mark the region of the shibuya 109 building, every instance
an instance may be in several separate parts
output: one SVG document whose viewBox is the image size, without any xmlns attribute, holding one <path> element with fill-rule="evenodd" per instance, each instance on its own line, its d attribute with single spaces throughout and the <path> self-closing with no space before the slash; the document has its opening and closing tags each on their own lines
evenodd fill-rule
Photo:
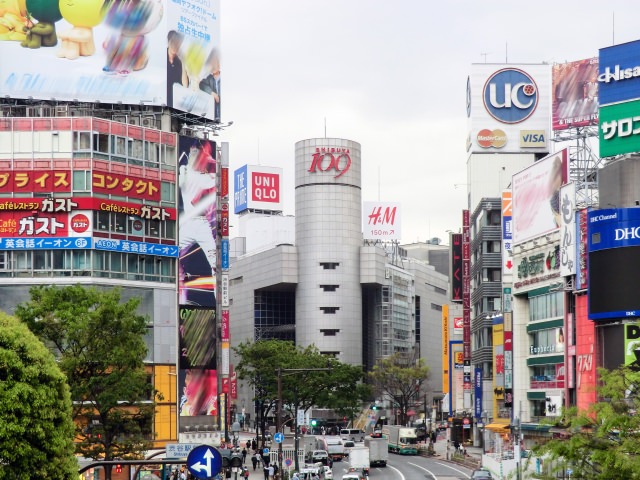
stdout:
<svg viewBox="0 0 640 480">
<path fill-rule="evenodd" d="M 281 215 L 282 194 L 262 195 L 260 200 L 251 197 L 262 181 L 264 167 L 244 167 L 235 171 L 234 212 L 239 215 L 239 236 L 231 240 L 230 297 L 231 332 L 234 343 L 272 338 L 293 341 L 300 346 L 314 345 L 323 353 L 348 364 L 361 365 L 369 371 L 377 360 L 399 352 L 423 357 L 431 367 L 429 403 L 442 399 L 441 334 L 442 310 L 448 299 L 448 248 L 437 244 L 425 245 L 425 259 L 420 260 L 409 248 L 400 247 L 400 205 L 392 202 L 363 202 L 361 178 L 366 161 L 357 142 L 338 138 L 311 138 L 295 143 L 295 217 Z M 246 420 L 252 421 L 254 392 L 246 386 L 238 385 L 237 412 L 243 411 Z M 442 260 L 440 269 L 435 266 L 438 254 Z M 313 411 L 314 418 L 322 420 L 322 413 Z M 265 196 L 276 200 L 265 202 Z"/>
</svg>

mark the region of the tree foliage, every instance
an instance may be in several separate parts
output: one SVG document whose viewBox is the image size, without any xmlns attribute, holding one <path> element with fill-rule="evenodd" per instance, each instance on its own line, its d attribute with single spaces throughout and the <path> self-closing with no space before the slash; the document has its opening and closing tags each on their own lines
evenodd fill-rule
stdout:
<svg viewBox="0 0 640 480">
<path fill-rule="evenodd" d="M 420 400 L 423 392 L 427 387 L 430 370 L 422 358 L 418 359 L 399 353 L 379 360 L 370 373 L 369 376 L 378 395 L 389 398 L 395 404 L 394 408 L 399 411 L 399 424 L 406 425 L 409 416 L 407 412 Z"/>
<path fill-rule="evenodd" d="M 599 369 L 598 397 L 602 400 L 593 404 L 585 411 L 580 411 L 575 407 L 564 410 L 561 419 L 561 426 L 567 428 L 568 438 L 556 438 L 534 448 L 535 454 L 546 458 L 545 462 L 553 465 L 551 478 L 556 478 L 555 474 L 569 468 L 573 471 L 572 478 L 593 479 L 640 479 L 640 418 L 637 414 L 640 409 L 640 372 L 634 371 L 625 366 L 614 370 Z"/>
<path fill-rule="evenodd" d="M 71 401 L 65 375 L 61 371 L 51 353 L 24 325 L 14 318 L 0 312 L 0 479 L 23 480 L 34 478 L 45 478 L 55 480 L 77 479 L 78 466 L 74 451 L 74 427 L 72 419 Z"/>
<path fill-rule="evenodd" d="M 361 402 L 370 396 L 370 389 L 362 383 L 364 375 L 360 367 L 345 364 L 321 354 L 315 346 L 297 347 L 291 342 L 278 340 L 262 340 L 255 343 L 245 342 L 234 348 L 235 353 L 241 358 L 236 368 L 239 379 L 247 381 L 254 389 L 256 402 L 259 410 L 258 415 L 262 431 L 264 431 L 267 416 L 271 413 L 276 413 L 278 393 L 278 369 L 282 383 L 283 417 L 295 418 L 297 409 L 307 410 L 311 407 L 332 408 L 344 415 L 360 410 Z M 311 370 L 325 368 L 330 370 L 324 371 Z"/>
<path fill-rule="evenodd" d="M 76 285 L 63 287 L 37 286 L 30 290 L 31 300 L 17 307 L 16 313 L 43 342 L 50 347 L 58 359 L 60 367 L 67 376 L 73 402 L 73 417 L 76 422 L 76 433 L 80 441 L 76 444 L 77 452 L 92 459 L 136 458 L 151 446 L 150 434 L 157 393 L 148 378 L 143 364 L 147 351 L 144 336 L 147 330 L 146 318 L 136 313 L 140 299 L 131 299 L 126 302 L 120 302 L 120 289 L 99 290 Z"/>
</svg>

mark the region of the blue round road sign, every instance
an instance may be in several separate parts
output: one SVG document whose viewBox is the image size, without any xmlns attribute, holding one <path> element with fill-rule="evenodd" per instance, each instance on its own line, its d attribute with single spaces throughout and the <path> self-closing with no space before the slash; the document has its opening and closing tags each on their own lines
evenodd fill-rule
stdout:
<svg viewBox="0 0 640 480">
<path fill-rule="evenodd" d="M 206 445 L 200 445 L 190 451 L 187 458 L 187 466 L 189 470 L 196 478 L 205 479 L 216 476 L 220 471 L 222 467 L 222 456 L 216 448 Z"/>
<path fill-rule="evenodd" d="M 265 447 L 263 450 L 263 454 L 266 455 L 268 455 L 270 453 L 270 449 Z"/>
<path fill-rule="evenodd" d="M 274 441 L 277 443 L 282 443 L 284 439 L 284 434 L 280 432 L 276 432 L 274 436 Z"/>
</svg>

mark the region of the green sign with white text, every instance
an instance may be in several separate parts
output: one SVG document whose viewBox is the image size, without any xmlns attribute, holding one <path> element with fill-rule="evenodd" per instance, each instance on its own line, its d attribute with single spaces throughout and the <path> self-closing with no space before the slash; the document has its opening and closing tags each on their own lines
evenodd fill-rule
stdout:
<svg viewBox="0 0 640 480">
<path fill-rule="evenodd" d="M 630 153 L 640 152 L 640 100 L 606 106 L 599 109 L 599 141 L 600 157 L 606 157 Z"/>
</svg>

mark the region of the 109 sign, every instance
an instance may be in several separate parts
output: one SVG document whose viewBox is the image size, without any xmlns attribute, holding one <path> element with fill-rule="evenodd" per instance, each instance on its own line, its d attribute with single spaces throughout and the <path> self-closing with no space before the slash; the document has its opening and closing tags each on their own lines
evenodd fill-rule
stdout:
<svg viewBox="0 0 640 480">
<path fill-rule="evenodd" d="M 326 172 L 333 170 L 337 173 L 334 178 L 338 178 L 346 173 L 350 169 L 351 163 L 350 153 L 348 149 L 334 148 L 317 148 L 315 154 L 314 152 L 311 165 L 308 171 L 309 173 Z"/>
</svg>

